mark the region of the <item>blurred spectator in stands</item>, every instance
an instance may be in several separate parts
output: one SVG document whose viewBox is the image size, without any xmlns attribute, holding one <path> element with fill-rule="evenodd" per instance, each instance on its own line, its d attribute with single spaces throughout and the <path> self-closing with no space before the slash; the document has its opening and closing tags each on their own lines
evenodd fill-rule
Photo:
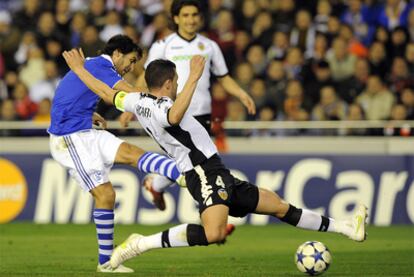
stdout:
<svg viewBox="0 0 414 277">
<path fill-rule="evenodd" d="M 105 44 L 101 39 L 100 41 L 98 31 L 95 26 L 89 25 L 88 27 L 87 25 L 82 35 L 81 42 L 79 46 L 83 51 L 86 57 L 93 57 L 98 55 L 98 51 L 103 49 L 105 45 Z"/>
<path fill-rule="evenodd" d="M 324 35 L 326 35 L 328 41 L 328 45 L 331 46 L 333 43 L 333 41 L 339 34 L 341 24 L 339 18 L 335 16 L 330 16 L 328 22 L 328 32 Z"/>
<path fill-rule="evenodd" d="M 123 34 L 123 29 L 122 29 L 120 16 L 118 12 L 114 10 L 107 12 L 105 19 L 105 25 L 104 25 L 102 30 L 99 35 L 100 39 L 105 42 L 106 42 L 112 37 L 118 34 Z"/>
<path fill-rule="evenodd" d="M 123 11 L 126 16 L 126 18 L 127 24 L 131 25 L 135 28 L 141 32 L 145 28 L 144 19 L 144 15 L 140 9 L 139 6 L 139 0 L 126 0 L 125 7 Z M 165 11 L 168 13 L 167 11 L 169 11 L 171 4 L 170 5 Z"/>
<path fill-rule="evenodd" d="M 406 61 L 401 57 L 395 57 L 392 63 L 391 71 L 389 77 L 388 75 L 387 82 L 388 80 L 390 90 L 395 93 L 398 94 L 405 88 L 412 87 L 414 87 L 414 79 L 412 75 L 411 77 Z"/>
<path fill-rule="evenodd" d="M 103 0 L 91 0 L 90 2 L 87 16 L 88 22 L 90 25 L 94 25 L 98 30 L 99 33 L 103 28 L 106 23 L 106 16 L 105 1 Z"/>
<path fill-rule="evenodd" d="M 274 108 L 271 106 L 267 105 L 263 107 L 259 110 L 259 111 L 256 118 L 256 121 L 262 121 L 266 122 L 273 121 L 275 120 L 276 114 Z M 250 135 L 254 137 L 265 137 L 276 136 L 278 133 L 278 131 L 274 129 L 252 129 Z"/>
<path fill-rule="evenodd" d="M 0 121 L 14 121 L 19 120 L 18 116 L 16 113 L 15 104 L 13 100 L 9 99 L 6 99 L 1 102 L 0 107 Z M 18 130 L 0 129 L 0 136 L 15 136 L 19 135 L 20 131 Z"/>
<path fill-rule="evenodd" d="M 212 121 L 215 122 L 223 122 L 227 115 L 227 104 L 229 100 L 229 96 L 228 95 L 221 84 L 218 82 L 214 82 L 212 85 Z"/>
<path fill-rule="evenodd" d="M 328 41 L 325 35 L 321 33 L 317 33 L 315 37 L 315 39 L 314 46 L 312 50 L 305 53 L 305 57 L 307 60 L 307 64 L 315 65 L 316 64 L 320 61 L 325 59 L 326 54 L 328 50 Z"/>
<path fill-rule="evenodd" d="M 32 121 L 36 123 L 46 123 L 50 122 L 51 102 L 52 101 L 48 98 L 43 98 L 38 104 L 38 108 L 36 114 L 33 116 Z"/>
<path fill-rule="evenodd" d="M 274 19 L 274 24 L 276 27 L 278 31 L 286 32 L 286 33 L 290 32 L 293 26 L 294 26 L 295 18 L 295 1 L 293 0 L 286 0 L 282 1 L 278 1 L 278 8 L 273 17 Z"/>
<path fill-rule="evenodd" d="M 141 37 L 140 43 L 145 47 L 149 47 L 156 41 L 164 38 L 173 32 L 169 28 L 169 23 L 168 14 L 165 12 L 160 12 L 154 16 L 152 23 L 147 26 L 143 31 Z"/>
<path fill-rule="evenodd" d="M 7 71 L 5 74 L 4 78 L 4 82 L 6 87 L 6 93 L 5 98 L 11 98 L 12 96 L 12 92 L 19 81 L 19 79 L 17 73 L 14 71 Z M 4 96 L 3 94 L 2 96 Z"/>
<path fill-rule="evenodd" d="M 223 9 L 218 12 L 216 19 L 217 23 L 214 28 L 213 27 L 209 33 L 209 37 L 213 40 L 216 41 L 223 53 L 227 65 L 232 68 L 235 62 L 235 55 L 234 51 L 236 34 L 235 30 L 233 16 L 229 10 Z"/>
<path fill-rule="evenodd" d="M 410 136 L 414 135 L 414 129 L 409 126 L 408 124 L 404 124 L 401 126 L 397 126 L 395 122 L 393 121 L 400 121 L 407 120 L 407 110 L 405 106 L 401 104 L 397 104 L 392 107 L 392 109 L 388 124 L 387 125 L 384 129 L 384 135 L 389 136 Z"/>
<path fill-rule="evenodd" d="M 407 44 L 405 54 L 405 59 L 407 63 L 409 70 L 411 76 L 414 77 L 414 42 L 411 42 Z"/>
<path fill-rule="evenodd" d="M 266 68 L 267 64 L 266 58 L 264 50 L 262 46 L 257 44 L 253 44 L 248 48 L 246 56 L 247 61 L 252 65 L 253 71 L 256 76 L 263 76 Z"/>
<path fill-rule="evenodd" d="M 251 34 L 252 30 L 252 27 L 255 20 L 256 15 L 259 13 L 258 7 L 255 0 L 243 0 L 245 1 L 241 1 L 241 6 L 235 14 L 236 16 L 236 22 L 238 22 L 238 28 L 245 30 L 249 33 Z"/>
<path fill-rule="evenodd" d="M 372 39 L 375 29 L 374 27 L 369 25 L 369 10 L 364 4 L 362 0 L 349 0 L 347 9 L 345 11 L 341 16 L 341 21 L 351 26 L 357 39 L 365 45 L 369 45 Z"/>
<path fill-rule="evenodd" d="M 406 107 L 407 111 L 407 120 L 414 120 L 414 88 L 406 88 L 402 90 L 401 95 L 401 103 Z"/>
<path fill-rule="evenodd" d="M 38 0 L 24 0 L 23 8 L 15 13 L 13 16 L 13 25 L 15 26 L 22 31 L 24 30 L 27 31 L 35 31 L 40 14 L 40 1 Z"/>
<path fill-rule="evenodd" d="M 320 100 L 318 104 L 313 108 L 311 116 L 313 120 L 317 120 L 321 121 L 328 120 L 341 120 L 345 119 L 347 106 L 343 100 L 338 97 L 334 87 L 330 86 L 326 86 L 320 89 Z"/>
<path fill-rule="evenodd" d="M 283 105 L 283 109 L 281 114 L 280 112 L 280 119 L 285 120 L 301 121 L 309 119 L 308 109 L 310 108 L 308 103 L 306 102 L 302 85 L 298 80 L 290 80 L 287 85 L 286 92 L 286 96 Z"/>
<path fill-rule="evenodd" d="M 58 67 L 59 75 L 63 76 L 69 69 L 66 64 L 62 55 L 62 52 L 65 50 L 63 45 L 62 45 L 60 41 L 53 38 L 51 38 L 46 41 L 46 51 L 45 55 L 46 59 L 55 61 Z"/>
<path fill-rule="evenodd" d="M 391 50 L 388 54 L 392 60 L 395 56 L 403 56 L 405 52 L 405 48 L 409 40 L 407 31 L 405 28 L 401 27 L 396 27 L 391 33 L 391 46 L 390 50 Z"/>
<path fill-rule="evenodd" d="M 328 21 L 332 11 L 332 7 L 329 1 L 327 0 L 319 0 L 317 4 L 317 12 L 314 18 L 314 20 L 315 28 L 316 32 L 325 33 L 328 31 Z"/>
<path fill-rule="evenodd" d="M 132 39 L 135 43 L 139 44 L 140 40 L 140 35 L 135 27 L 131 25 L 124 25 L 123 28 L 123 33 Z M 141 61 L 142 61 L 142 59 L 136 63 L 137 64 Z"/>
<path fill-rule="evenodd" d="M 70 0 L 58 0 L 56 1 L 55 10 L 55 18 L 57 29 L 60 32 L 64 34 L 68 34 L 70 31 L 70 26 L 72 18 L 72 14 L 70 10 L 69 1 Z"/>
<path fill-rule="evenodd" d="M 409 13 L 408 20 L 407 29 L 409 33 L 411 43 L 412 42 L 414 42 L 414 8 L 412 8 Z"/>
<path fill-rule="evenodd" d="M 217 29 L 220 24 L 219 21 L 220 12 L 224 9 L 223 6 L 223 0 L 208 0 L 208 10 L 207 15 L 206 22 L 208 22 L 208 26 L 207 26 L 209 30 L 216 29 Z"/>
<path fill-rule="evenodd" d="M 385 27 L 381 26 L 377 26 L 375 30 L 373 42 L 379 42 L 383 44 L 385 48 L 386 53 L 390 53 L 392 52 L 391 45 L 390 33 Z M 372 46 L 372 45 L 373 44 L 369 45 Z"/>
<path fill-rule="evenodd" d="M 329 65 L 326 61 L 320 61 L 313 69 L 310 76 L 304 84 L 304 86 L 306 89 L 306 94 L 312 106 L 316 105 L 320 100 L 320 92 L 323 87 L 335 87 L 336 84 L 332 77 L 331 71 Z"/>
<path fill-rule="evenodd" d="M 227 115 L 225 121 L 244 121 L 247 119 L 247 115 L 246 110 L 242 103 L 239 101 L 233 99 L 227 102 Z M 247 133 L 243 130 L 232 129 L 228 129 L 227 131 L 226 129 L 226 134 L 230 136 L 241 136 Z"/>
<path fill-rule="evenodd" d="M 365 115 L 363 109 L 359 104 L 355 103 L 354 103 L 350 105 L 349 105 L 347 113 L 345 120 L 350 121 L 359 121 L 366 120 Z M 362 136 L 367 134 L 368 133 L 367 129 L 363 128 L 344 128 L 346 129 L 341 129 L 340 128 L 339 133 L 343 135 L 354 136 Z"/>
<path fill-rule="evenodd" d="M 342 81 L 352 76 L 356 60 L 356 57 L 348 52 L 346 42 L 341 38 L 336 38 L 333 43 L 332 49 L 327 53 L 327 60 L 330 66 L 332 72 L 332 76 L 335 81 Z"/>
<path fill-rule="evenodd" d="M 251 64 L 247 62 L 242 62 L 244 63 L 241 63 L 236 66 L 235 75 L 235 79 L 236 81 L 244 90 L 248 91 L 250 84 L 254 77 L 254 73 L 253 68 Z"/>
<path fill-rule="evenodd" d="M 268 48 L 267 53 L 267 58 L 268 60 L 275 59 L 284 59 L 286 55 L 290 45 L 289 42 L 289 38 L 287 33 L 281 31 L 277 31 L 273 33 L 272 38 L 272 43 L 270 47 Z"/>
<path fill-rule="evenodd" d="M 60 75 L 59 77 L 58 69 L 56 63 L 52 60 L 47 60 L 44 65 L 45 69 L 46 78 L 36 83 L 30 88 L 29 93 L 30 98 L 33 102 L 38 103 L 42 100 L 46 98 L 52 100 L 54 96 L 55 90 L 60 80 Z"/>
<path fill-rule="evenodd" d="M 386 0 L 385 4 L 381 6 L 377 20 L 379 25 L 385 26 L 388 30 L 392 30 L 399 26 L 407 27 L 407 21 L 409 12 L 412 7 L 412 3 L 408 4 L 405 0 Z"/>
<path fill-rule="evenodd" d="M 292 30 L 290 34 L 290 44 L 300 48 L 302 52 L 307 53 L 312 52 L 313 49 L 315 36 L 316 32 L 315 28 L 312 23 L 312 18 L 310 13 L 306 10 L 300 10 L 296 15 L 295 21 L 295 25 Z"/>
<path fill-rule="evenodd" d="M 284 68 L 287 74 L 288 79 L 303 79 L 303 71 L 302 73 L 304 61 L 303 56 L 303 55 L 300 49 L 296 47 L 291 47 L 288 51 L 286 57 L 284 61 Z"/>
<path fill-rule="evenodd" d="M 36 83 L 37 83 L 45 78 L 45 71 L 44 66 L 45 62 L 43 53 L 40 48 L 33 48 L 29 50 L 28 59 L 27 63 L 22 67 L 19 73 L 19 79 L 28 87 L 30 87 Z"/>
<path fill-rule="evenodd" d="M 370 70 L 371 74 L 378 75 L 383 79 L 385 79 L 387 71 L 389 70 L 388 65 L 388 63 L 384 46 L 381 42 L 374 42 L 369 49 L 368 58 L 370 66 Z"/>
<path fill-rule="evenodd" d="M 28 54 L 31 49 L 39 47 L 37 45 L 35 34 L 33 32 L 27 31 L 28 32 L 24 32 L 22 38 L 15 54 L 14 57 L 15 60 L 18 65 L 23 65 L 21 64 L 27 63 L 26 62 L 28 58 Z"/>
<path fill-rule="evenodd" d="M 376 75 L 371 75 L 368 79 L 366 88 L 357 99 L 357 103 L 363 107 L 365 113 L 368 120 L 384 120 L 390 117 L 392 107 L 395 102 L 395 98 L 393 94 L 384 85 L 380 77 Z"/>
<path fill-rule="evenodd" d="M 340 30 L 339 37 L 343 39 L 346 43 L 348 52 L 353 55 L 357 56 L 358 57 L 363 57 L 363 58 L 367 57 L 368 53 L 368 49 L 360 42 L 354 37 L 354 34 L 351 25 L 346 24 L 342 24 L 340 28 Z"/>
<path fill-rule="evenodd" d="M 40 17 L 37 24 L 36 35 L 37 44 L 43 49 L 45 49 L 47 41 L 52 39 L 57 41 L 61 44 L 63 49 L 66 49 L 68 44 L 67 40 L 63 34 L 56 28 L 56 22 L 53 13 L 47 11 L 41 13 Z"/>
<path fill-rule="evenodd" d="M 254 101 L 256 105 L 257 110 L 259 110 L 267 104 L 266 102 L 268 98 L 266 94 L 266 86 L 264 80 L 260 78 L 256 78 L 254 79 L 253 79 L 248 90 L 250 95 Z"/>
<path fill-rule="evenodd" d="M 244 61 L 245 59 L 246 50 L 250 43 L 251 39 L 251 38 L 250 34 L 246 31 L 242 30 L 238 30 L 236 33 L 234 45 L 234 54 L 236 58 L 236 64 L 238 64 Z M 231 69 L 235 67 L 235 64 L 233 64 Z"/>
<path fill-rule="evenodd" d="M 266 86 L 267 90 L 266 94 L 268 98 L 267 102 L 271 105 L 277 108 L 278 112 L 279 111 L 283 110 L 283 104 L 285 97 L 285 92 L 287 84 L 287 80 L 285 70 L 284 72 L 283 62 L 279 60 L 271 60 L 267 68 L 266 75 Z"/>
<path fill-rule="evenodd" d="M 70 40 L 70 44 L 72 48 L 74 48 L 79 47 L 79 46 L 81 42 L 82 33 L 85 29 L 87 25 L 87 21 L 86 16 L 83 12 L 78 12 L 74 14 L 70 24 L 70 35 L 71 33 Z"/>
<path fill-rule="evenodd" d="M 20 82 L 15 87 L 12 93 L 12 96 L 14 100 L 16 112 L 19 118 L 24 120 L 28 120 L 29 119 L 35 114 L 37 110 L 37 106 L 29 97 L 28 89 L 24 84 Z"/>
<path fill-rule="evenodd" d="M 17 69 L 17 65 L 14 59 L 14 55 L 19 45 L 21 37 L 21 32 L 16 27 L 11 24 L 12 20 L 11 16 L 9 12 L 5 10 L 0 10 L 0 50 L 5 67 L 9 70 L 13 70 Z"/>
<path fill-rule="evenodd" d="M 337 87 L 338 95 L 344 100 L 348 103 L 352 103 L 362 92 L 365 88 L 367 83 L 368 78 L 370 75 L 370 69 L 368 61 L 361 58 L 356 61 L 354 71 L 352 76 L 348 79 L 340 83 Z"/>
<path fill-rule="evenodd" d="M 264 49 L 268 49 L 272 43 L 272 35 L 274 30 L 273 27 L 272 16 L 270 12 L 266 11 L 261 11 L 256 17 L 253 24 L 252 29 L 252 38 L 254 42 L 255 43 L 260 44 Z"/>
</svg>

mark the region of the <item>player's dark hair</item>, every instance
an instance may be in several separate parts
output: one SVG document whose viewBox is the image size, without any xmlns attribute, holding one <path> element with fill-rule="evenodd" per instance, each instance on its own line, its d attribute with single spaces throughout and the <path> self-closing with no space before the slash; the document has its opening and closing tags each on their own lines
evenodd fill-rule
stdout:
<svg viewBox="0 0 414 277">
<path fill-rule="evenodd" d="M 194 6 L 198 9 L 199 13 L 201 10 L 200 1 L 196 0 L 174 0 L 171 5 L 171 13 L 172 17 L 180 15 L 179 14 L 181 9 L 185 6 Z"/>
<path fill-rule="evenodd" d="M 112 37 L 111 37 L 107 43 L 106 44 L 102 52 L 104 54 L 106 54 L 112 56 L 113 52 L 117 50 L 123 54 L 127 54 L 133 52 L 137 52 L 138 59 L 142 58 L 143 51 L 142 50 L 131 38 L 125 35 L 116 35 Z"/>
<path fill-rule="evenodd" d="M 174 79 L 176 67 L 174 63 L 168 60 L 158 59 L 151 62 L 147 67 L 145 71 L 145 80 L 149 89 L 159 88 L 163 85 L 165 81 Z"/>
</svg>

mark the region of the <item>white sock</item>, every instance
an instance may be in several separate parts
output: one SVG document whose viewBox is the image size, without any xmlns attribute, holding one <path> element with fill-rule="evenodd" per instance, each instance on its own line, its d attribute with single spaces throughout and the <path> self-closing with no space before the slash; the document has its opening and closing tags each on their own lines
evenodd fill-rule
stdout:
<svg viewBox="0 0 414 277">
<path fill-rule="evenodd" d="M 302 213 L 299 221 L 297 225 L 296 226 L 300 228 L 319 231 L 336 232 L 338 232 L 335 227 L 335 220 L 331 218 L 323 216 L 319 214 L 312 211 L 306 209 L 302 209 Z"/>
<path fill-rule="evenodd" d="M 176 226 L 159 233 L 158 233 L 141 238 L 138 243 L 138 247 L 142 253 L 143 252 L 153 249 L 161 248 L 174 247 L 182 247 L 189 246 L 187 239 L 187 228 L 188 224 L 182 224 L 177 226 Z"/>
<path fill-rule="evenodd" d="M 175 182 L 173 182 L 169 179 L 163 176 L 159 175 L 155 175 L 153 180 L 152 187 L 155 191 L 159 192 L 163 192 L 166 188 L 173 184 Z"/>
</svg>

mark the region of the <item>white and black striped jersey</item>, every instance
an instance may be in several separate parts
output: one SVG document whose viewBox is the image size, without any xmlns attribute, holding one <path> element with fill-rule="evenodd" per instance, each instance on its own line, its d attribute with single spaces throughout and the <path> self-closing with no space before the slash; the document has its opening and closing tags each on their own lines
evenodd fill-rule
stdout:
<svg viewBox="0 0 414 277">
<path fill-rule="evenodd" d="M 198 34 L 190 41 L 183 38 L 177 33 L 173 33 L 165 38 L 154 43 L 150 48 L 147 60 L 145 64 L 145 69 L 149 63 L 156 59 L 166 59 L 175 63 L 178 77 L 178 88 L 177 93 L 181 92 L 188 78 L 190 69 L 190 59 L 195 55 L 201 55 L 205 57 L 206 61 L 204 71 L 199 81 L 187 113 L 195 116 L 211 114 L 211 95 L 209 90 L 210 86 L 210 71 L 216 76 L 222 77 L 228 74 L 228 70 L 222 53 L 217 43 L 204 36 Z"/>
<path fill-rule="evenodd" d="M 206 130 L 202 126 L 194 117 L 186 113 L 179 125 L 172 126 L 168 120 L 169 109 L 173 105 L 173 101 L 167 97 L 158 98 L 150 94 L 142 93 L 126 93 L 121 91 L 117 93 L 114 102 L 118 109 L 134 113 L 141 125 L 146 131 L 172 159 L 176 161 L 178 167 L 181 172 L 186 172 L 191 170 L 196 166 L 217 153 L 217 149 Z"/>
</svg>

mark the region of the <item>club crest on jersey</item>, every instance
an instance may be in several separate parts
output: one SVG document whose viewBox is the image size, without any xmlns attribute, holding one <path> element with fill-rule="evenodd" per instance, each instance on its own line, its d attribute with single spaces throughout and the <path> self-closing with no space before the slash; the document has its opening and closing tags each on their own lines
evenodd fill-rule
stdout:
<svg viewBox="0 0 414 277">
<path fill-rule="evenodd" d="M 202 52 L 205 48 L 205 45 L 201 42 L 198 43 L 198 47 Z"/>
<path fill-rule="evenodd" d="M 217 192 L 221 199 L 226 200 L 227 200 L 228 196 L 228 194 L 226 190 L 222 188 L 217 191 L 219 192 Z"/>
</svg>

